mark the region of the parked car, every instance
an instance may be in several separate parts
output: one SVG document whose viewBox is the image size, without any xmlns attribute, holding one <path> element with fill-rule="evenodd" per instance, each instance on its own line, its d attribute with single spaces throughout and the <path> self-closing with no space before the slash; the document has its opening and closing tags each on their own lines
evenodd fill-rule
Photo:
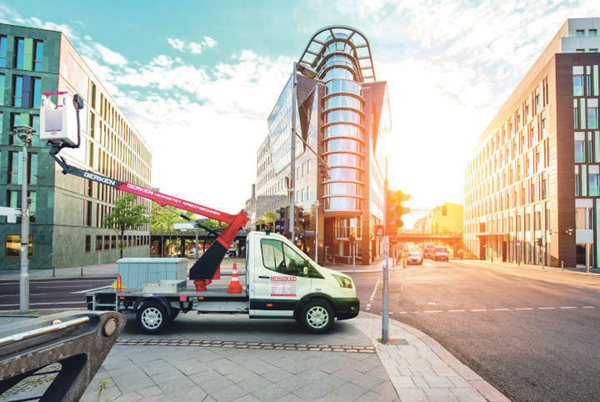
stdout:
<svg viewBox="0 0 600 402">
<path fill-rule="evenodd" d="M 424 244 L 423 246 L 423 250 L 424 258 L 434 259 L 434 250 L 435 248 L 433 244 Z"/>
<path fill-rule="evenodd" d="M 423 256 L 421 252 L 415 251 L 414 252 L 410 252 L 407 259 L 407 264 L 410 265 L 422 265 L 423 263 Z"/>
<path fill-rule="evenodd" d="M 433 259 L 436 261 L 449 261 L 449 254 L 446 246 L 435 246 L 433 254 Z"/>
</svg>

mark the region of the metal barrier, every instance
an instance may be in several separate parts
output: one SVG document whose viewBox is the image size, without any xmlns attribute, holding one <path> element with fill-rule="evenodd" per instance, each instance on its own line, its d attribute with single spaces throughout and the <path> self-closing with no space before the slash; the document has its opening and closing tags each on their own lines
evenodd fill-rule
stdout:
<svg viewBox="0 0 600 402">
<path fill-rule="evenodd" d="M 121 314 L 113 312 L 76 311 L 78 312 L 65 312 L 37 318 L 21 320 L 0 327 L 0 396 L 16 385 L 30 377 L 56 375 L 45 391 L 43 395 L 14 400 L 65 401 L 78 401 L 115 343 L 125 325 L 126 319 Z"/>
</svg>

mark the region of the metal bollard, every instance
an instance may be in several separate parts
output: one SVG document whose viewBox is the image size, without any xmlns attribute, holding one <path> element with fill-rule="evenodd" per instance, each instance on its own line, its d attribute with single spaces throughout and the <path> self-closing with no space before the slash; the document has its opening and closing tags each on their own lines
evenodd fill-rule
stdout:
<svg viewBox="0 0 600 402">
<path fill-rule="evenodd" d="M 561 272 L 565 271 L 564 270 L 564 261 L 561 261 Z"/>
<path fill-rule="evenodd" d="M 83 267 L 84 266 L 81 266 L 80 271 L 81 274 L 79 275 L 83 277 L 84 276 Z"/>
<path fill-rule="evenodd" d="M 55 267 L 56 266 L 52 266 L 52 277 L 55 277 L 56 276 Z"/>
</svg>

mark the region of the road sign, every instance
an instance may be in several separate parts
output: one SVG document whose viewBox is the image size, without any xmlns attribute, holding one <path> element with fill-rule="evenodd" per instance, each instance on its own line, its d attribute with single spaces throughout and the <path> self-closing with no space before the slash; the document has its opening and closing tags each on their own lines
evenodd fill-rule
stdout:
<svg viewBox="0 0 600 402">
<path fill-rule="evenodd" d="M 375 236 L 383 236 L 384 234 L 384 225 L 375 225 Z"/>
<path fill-rule="evenodd" d="M 192 223 L 188 222 L 174 222 L 173 225 L 173 229 L 176 230 L 183 231 L 192 230 L 194 229 L 194 225 Z"/>
<path fill-rule="evenodd" d="M 16 218 L 21 215 L 21 210 L 15 208 L 7 207 L 0 207 L 0 216 L 7 216 L 7 223 L 16 223 Z"/>
</svg>

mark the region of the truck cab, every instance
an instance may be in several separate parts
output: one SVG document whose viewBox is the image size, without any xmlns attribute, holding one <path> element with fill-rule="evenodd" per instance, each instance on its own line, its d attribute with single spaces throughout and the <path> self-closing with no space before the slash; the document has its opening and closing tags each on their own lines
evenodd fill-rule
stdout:
<svg viewBox="0 0 600 402">
<path fill-rule="evenodd" d="M 195 291 L 185 277 L 175 283 L 164 281 L 145 283 L 140 287 L 129 287 L 110 289 L 98 290 L 87 295 L 89 310 L 112 310 L 135 313 L 140 328 L 148 333 L 159 333 L 181 312 L 195 311 L 200 314 L 217 313 L 247 314 L 251 319 L 274 318 L 294 319 L 311 333 L 325 333 L 332 327 L 336 318 L 342 320 L 356 317 L 359 312 L 360 304 L 353 281 L 348 275 L 319 266 L 284 236 L 262 232 L 252 232 L 247 235 L 246 272 L 246 282 L 241 294 L 228 294 L 227 287 L 212 285 L 205 291 Z"/>
</svg>

